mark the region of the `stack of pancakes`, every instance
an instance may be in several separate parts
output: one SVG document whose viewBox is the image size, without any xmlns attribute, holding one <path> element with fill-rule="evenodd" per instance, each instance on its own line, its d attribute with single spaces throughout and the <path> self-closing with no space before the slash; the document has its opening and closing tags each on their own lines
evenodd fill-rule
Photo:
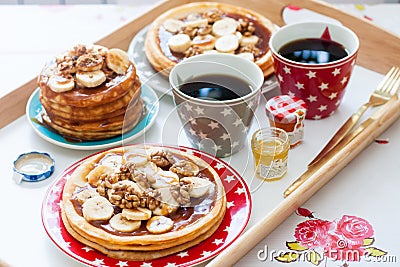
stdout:
<svg viewBox="0 0 400 267">
<path fill-rule="evenodd" d="M 122 148 L 114 148 L 88 158 L 76 169 L 67 181 L 63 191 L 62 212 L 62 220 L 68 232 L 77 240 L 111 257 L 123 260 L 144 261 L 162 257 L 182 251 L 197 244 L 206 239 L 216 231 L 223 219 L 226 209 L 226 201 L 224 188 L 218 175 L 206 162 L 199 158 L 176 149 L 165 149 L 161 147 L 151 146 L 129 146 Z M 136 202 L 129 195 L 132 189 L 140 201 Z M 126 202 L 122 201 L 114 195 L 119 194 Z M 134 202 L 138 206 L 128 206 Z"/>
<path fill-rule="evenodd" d="M 40 87 L 40 101 L 43 107 L 42 117 L 44 124 L 70 140 L 82 141 L 101 140 L 119 135 L 132 129 L 142 118 L 144 111 L 144 106 L 141 97 L 141 83 L 136 74 L 136 70 L 125 52 L 119 49 L 108 49 L 101 46 L 78 45 L 58 56 L 44 67 L 38 78 L 38 83 Z"/>
</svg>

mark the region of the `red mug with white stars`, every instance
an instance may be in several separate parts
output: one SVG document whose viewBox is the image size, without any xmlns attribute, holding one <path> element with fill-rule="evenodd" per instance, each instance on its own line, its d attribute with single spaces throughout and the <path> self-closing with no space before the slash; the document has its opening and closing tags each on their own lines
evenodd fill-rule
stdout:
<svg viewBox="0 0 400 267">
<path fill-rule="evenodd" d="M 317 120 L 330 116 L 336 111 L 340 104 L 345 93 L 345 89 L 349 81 L 357 57 L 359 46 L 359 42 L 358 38 L 354 32 L 344 26 L 323 22 L 302 22 L 284 26 L 271 36 L 269 43 L 273 59 L 275 74 L 279 83 L 282 94 L 299 97 L 305 101 L 307 106 L 307 113 L 306 118 Z M 335 52 L 341 47 L 345 53 L 340 57 L 335 57 Z"/>
</svg>

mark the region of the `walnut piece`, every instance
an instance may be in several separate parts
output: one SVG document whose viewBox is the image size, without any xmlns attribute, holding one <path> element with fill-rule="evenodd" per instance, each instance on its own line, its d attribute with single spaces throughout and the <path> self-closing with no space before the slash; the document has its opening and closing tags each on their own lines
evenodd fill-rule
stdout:
<svg viewBox="0 0 400 267">
<path fill-rule="evenodd" d="M 146 175 L 144 172 L 138 170 L 134 170 L 131 179 L 135 182 L 141 187 L 144 189 L 150 188 L 150 184 Z"/>
<path fill-rule="evenodd" d="M 203 53 L 203 51 L 200 47 L 196 46 L 190 46 L 188 50 L 184 53 L 186 58 L 193 56 L 198 55 Z"/>
<path fill-rule="evenodd" d="M 199 29 L 198 27 L 190 27 L 186 26 L 182 28 L 179 33 L 187 34 L 192 40 L 195 36 L 196 36 Z"/>
<path fill-rule="evenodd" d="M 200 27 L 197 32 L 199 34 L 197 35 L 204 36 L 208 34 L 211 34 L 212 32 L 212 26 L 210 25 L 205 25 L 207 26 Z"/>
<path fill-rule="evenodd" d="M 255 57 L 259 55 L 261 50 L 253 45 L 244 45 L 239 48 L 239 52 L 242 53 L 248 52 L 253 54 Z"/>
<path fill-rule="evenodd" d="M 199 167 L 195 164 L 191 162 L 186 160 L 183 160 L 176 163 L 171 166 L 170 171 L 174 172 L 183 176 L 196 176 L 199 172 Z"/>
<path fill-rule="evenodd" d="M 99 180 L 97 186 L 97 191 L 101 196 L 105 196 L 107 195 L 107 191 L 112 188 L 113 184 L 114 184 L 120 181 L 129 180 L 133 177 L 132 176 L 131 172 L 133 172 L 133 168 L 132 164 L 127 163 L 120 166 L 120 172 L 118 172 L 110 174 L 102 174 L 99 178 Z"/>
<path fill-rule="evenodd" d="M 211 24 L 217 21 L 218 20 L 220 20 L 223 14 L 224 13 L 220 10 L 218 9 L 211 9 L 203 14 L 203 17 L 207 19 L 209 24 Z"/>
<path fill-rule="evenodd" d="M 143 193 L 140 198 L 140 207 L 145 208 L 152 210 L 156 209 L 161 203 L 161 194 L 158 190 L 150 188 L 147 188 Z"/>
<path fill-rule="evenodd" d="M 171 154 L 171 153 L 161 150 L 160 150 L 150 154 L 150 160 L 154 163 L 159 167 L 164 168 L 170 166 L 175 162 Z"/>
<path fill-rule="evenodd" d="M 182 181 L 179 185 L 177 184 L 171 186 L 170 189 L 171 194 L 176 201 L 181 205 L 185 205 L 190 204 L 190 196 L 189 192 L 191 185 L 183 182 Z"/>
<path fill-rule="evenodd" d="M 238 31 L 239 31 L 245 36 L 249 36 L 253 35 L 253 34 L 255 30 L 255 26 L 254 22 L 252 22 L 245 18 L 239 18 L 238 21 L 239 22 Z"/>
<path fill-rule="evenodd" d="M 140 204 L 140 199 L 141 193 L 135 189 L 137 188 L 131 184 L 125 183 L 120 181 L 112 185 L 112 187 L 110 190 L 109 197 L 109 201 L 113 204 L 123 209 L 125 208 L 130 209 L 137 208 Z"/>
</svg>

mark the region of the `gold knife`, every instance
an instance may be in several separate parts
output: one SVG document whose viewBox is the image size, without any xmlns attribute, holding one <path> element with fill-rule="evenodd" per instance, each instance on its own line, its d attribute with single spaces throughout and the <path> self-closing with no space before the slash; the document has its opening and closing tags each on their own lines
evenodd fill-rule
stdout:
<svg viewBox="0 0 400 267">
<path fill-rule="evenodd" d="M 358 120 L 360 116 L 351 116 L 349 120 L 347 120 L 345 124 L 340 128 L 330 140 L 319 153 L 308 165 L 308 167 L 310 167 L 315 164 L 320 160 L 331 150 L 343 140 L 346 135 L 351 131 L 353 125 L 355 125 Z"/>
</svg>

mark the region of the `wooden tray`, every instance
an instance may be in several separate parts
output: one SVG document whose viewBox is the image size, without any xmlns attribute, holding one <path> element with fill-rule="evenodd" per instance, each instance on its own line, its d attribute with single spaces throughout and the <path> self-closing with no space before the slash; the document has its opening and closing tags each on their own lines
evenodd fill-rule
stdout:
<svg viewBox="0 0 400 267">
<path fill-rule="evenodd" d="M 351 140 L 344 146 L 338 148 L 330 158 L 322 162 L 319 169 L 312 174 L 310 179 L 284 200 L 261 221 L 251 228 L 247 230 L 243 236 L 229 248 L 208 264 L 212 266 L 230 266 L 244 255 L 263 238 L 270 233 L 302 204 L 308 199 L 366 147 L 377 136 L 392 124 L 400 115 L 400 103 L 399 99 L 393 99 L 374 114 L 374 120 L 358 137 Z M 249 0 L 245 2 L 246 7 L 257 11 L 267 17 L 274 23 L 280 26 L 284 25 L 282 14 L 285 7 L 291 4 L 305 8 L 339 20 L 343 24 L 353 30 L 358 36 L 360 40 L 360 49 L 357 64 L 368 69 L 381 73 L 387 72 L 392 65 L 400 66 L 400 57 L 394 57 L 400 50 L 400 38 L 381 28 L 367 21 L 346 13 L 325 3 L 309 0 Z M 117 47 L 126 50 L 136 33 L 144 27 L 152 22 L 155 17 L 176 6 L 197 1 L 181 0 L 162 2 L 144 15 L 129 22 L 100 40 L 96 43 L 109 47 Z M 37 88 L 36 77 L 0 99 L 0 129 L 24 114 L 27 101 L 33 90 Z M 220 1 L 241 6 L 244 1 L 232 0 L 228 1 L 220 0 Z M 376 53 L 380 46 L 385 48 Z M 336 165 L 331 165 L 334 160 Z"/>
</svg>

